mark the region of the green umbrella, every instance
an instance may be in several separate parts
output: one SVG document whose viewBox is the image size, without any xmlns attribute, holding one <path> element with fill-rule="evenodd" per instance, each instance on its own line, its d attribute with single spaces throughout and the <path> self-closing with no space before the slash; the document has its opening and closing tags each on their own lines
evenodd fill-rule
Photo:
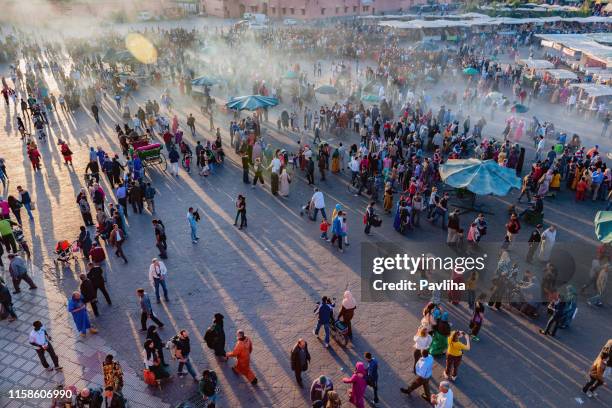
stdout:
<svg viewBox="0 0 612 408">
<path fill-rule="evenodd" d="M 463 70 L 463 73 L 470 76 L 476 75 L 480 72 L 478 70 L 472 67 L 468 67 Z"/>
<path fill-rule="evenodd" d="M 511 111 L 517 113 L 524 113 L 528 111 L 529 109 L 527 106 L 517 103 L 512 106 Z"/>
<path fill-rule="evenodd" d="M 336 88 L 332 86 L 328 85 L 323 85 L 317 88 L 316 88 L 315 92 L 322 94 L 325 94 L 330 95 L 335 94 L 338 92 Z"/>
<path fill-rule="evenodd" d="M 599 240 L 604 243 L 612 243 L 612 211 L 598 211 L 595 216 L 594 220 L 595 230 L 596 235 Z"/>
<path fill-rule="evenodd" d="M 289 71 L 287 72 L 286 72 L 283 78 L 286 79 L 295 79 L 299 76 L 298 75 L 296 72 L 292 71 Z"/>
</svg>

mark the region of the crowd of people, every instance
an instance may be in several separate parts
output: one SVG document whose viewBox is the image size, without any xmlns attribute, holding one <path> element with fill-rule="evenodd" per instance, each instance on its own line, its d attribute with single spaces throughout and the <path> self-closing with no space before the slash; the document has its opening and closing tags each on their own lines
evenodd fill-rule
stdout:
<svg viewBox="0 0 612 408">
<path fill-rule="evenodd" d="M 557 233 L 554 225 L 543 226 L 545 201 L 564 189 L 575 191 L 575 200 L 607 201 L 607 210 L 612 206 L 612 175 L 598 146 L 585 146 L 578 135 L 571 135 L 535 118 L 529 126 L 516 112 L 508 116 L 503 134 L 493 136 L 486 125 L 512 104 L 490 97 L 492 92 L 505 92 L 512 101 L 538 100 L 540 87 L 524 87 L 520 66 L 503 67 L 495 60 L 502 54 L 518 52 L 519 46 L 533 43 L 526 26 L 519 36 L 474 36 L 464 39 L 455 50 L 429 51 L 401 48 L 399 39 L 383 29 L 368 26 L 341 24 L 333 30 L 283 29 L 264 31 L 253 39 L 264 54 L 286 53 L 270 72 L 261 70 L 261 61 L 249 64 L 255 55 L 236 53 L 210 63 L 210 75 L 233 72 L 218 91 L 229 97 L 244 89 L 279 98 L 284 104 L 275 129 L 296 139 L 296 147 L 277 145 L 269 139 L 268 109 L 260 109 L 242 119 L 238 111 L 227 117 L 229 142 L 223 140 L 221 129 L 214 126 L 213 115 L 224 116 L 214 102 L 209 87 L 204 88 L 201 112 L 209 119 L 209 131 L 199 133 L 192 113 L 181 119 L 174 106 L 190 94 L 198 65 L 190 50 L 210 44 L 238 44 L 247 34 L 236 31 L 146 30 L 140 33 L 165 52 L 155 64 L 143 65 L 134 60 L 120 62 L 85 42 L 35 42 L 22 38 L 15 45 L 14 63 L 2 82 L 5 104 L 14 108 L 14 120 L 34 172 L 44 170 L 40 145 L 49 143 L 52 125 L 83 108 L 97 125 L 109 120 L 102 110 L 112 102 L 123 123 L 112 123 L 120 152 L 106 151 L 100 146 L 91 146 L 87 159 L 75 157 L 67 141 L 56 140 L 69 171 L 86 162 L 85 183 L 75 200 L 84 222 L 73 238 L 57 242 L 55 257 L 62 267 L 69 263 L 73 252 L 81 252 L 87 268 L 67 302 L 79 336 L 98 333 L 88 314 L 99 316 L 98 290 L 112 306 L 107 284 L 107 251 L 129 263 L 122 246 L 130 238 L 129 218 L 150 215 L 158 256 L 152 260 L 147 273 L 157 303 L 172 301 L 170 284 L 173 273 L 163 262 L 169 258 L 166 227 L 155 207 L 156 192 L 150 159 L 141 149 L 163 149 L 172 177 L 212 177 L 224 167 L 226 153 L 240 159 L 244 183 L 253 186 L 269 184 L 272 194 L 286 200 L 292 183 L 304 179 L 315 190 L 307 203 L 300 203 L 301 211 L 315 221 L 321 212 L 320 237 L 343 252 L 349 244 L 348 232 L 349 212 L 338 203 L 327 217 L 324 187 L 331 174 L 350 175 L 349 191 L 356 196 L 366 195 L 369 203 L 363 212 L 364 235 L 383 224 L 383 214 L 391 215 L 393 228 L 402 235 L 418 235 L 426 220 L 447 230 L 447 245 L 475 251 L 490 232 L 483 213 L 464 226 L 448 192 L 444 192 L 439 168 L 449 159 L 476 157 L 512 169 L 524 180 L 517 205 L 525 195 L 530 203 L 526 209 L 510 208 L 492 291 L 486 290 L 475 271 L 466 277 L 467 299 L 451 290 L 443 300 L 441 291 L 431 292 L 414 339 L 413 380 L 400 392 L 408 394 L 423 386 L 423 397 L 436 408 L 453 407 L 453 388 L 464 353 L 480 340 L 486 306 L 496 310 L 511 306 L 532 317 L 547 308 L 551 312 L 542 334 L 555 336 L 558 328 L 568 328 L 576 312 L 576 289 L 557 281 L 555 266 L 549 261 Z M 191 376 L 209 407 L 214 407 L 220 395 L 220 381 L 212 368 L 198 372 L 191 361 L 191 334 L 184 328 L 167 340 L 149 294 L 141 287 L 135 289 L 143 337 L 144 382 L 158 387 L 171 376 L 170 361 L 177 360 L 177 377 Z M 17 245 L 22 206 L 33 219 L 34 201 L 23 187 L 0 201 L 0 231 L 16 295 L 22 280 L 36 289 Z M 254 345 L 243 329 L 236 332 L 235 347 L 227 353 L 223 314 L 215 313 L 211 325 L 202 336 L 220 363 L 236 357 L 233 370 L 255 387 L 259 381 L 250 363 Z M 124 406 L 122 368 L 111 354 L 103 363 L 104 388 L 89 387 L 78 391 L 76 406 Z M 330 347 L 330 334 L 339 320 L 349 339 L 353 337 L 352 321 L 358 304 L 349 290 L 345 292 L 337 319 L 332 299 L 324 297 L 317 308 L 316 338 L 323 327 L 325 348 Z M 349 404 L 364 408 L 368 385 L 373 391 L 372 403 L 378 403 L 378 360 L 367 350 L 350 376 L 342 379 L 350 388 Z M 581 291 L 596 289 L 588 303 L 601 307 L 610 260 L 610 248 L 603 244 L 592 263 L 590 281 Z M 343 399 L 327 374 L 321 374 L 309 388 L 313 407 L 340 408 Z M 30 339 L 44 368 L 52 370 L 45 357 L 47 352 L 57 371 L 62 369 L 44 322 L 34 321 Z M 468 78 L 463 95 L 450 90 L 437 101 L 420 85 L 446 78 L 459 79 L 467 68 L 476 68 L 480 75 Z M 342 97 L 327 104 L 318 102 L 314 85 L 322 76 L 321 58 L 334 58 L 329 78 Z M 305 338 L 300 338 L 290 352 L 289 362 L 299 387 L 312 358 Z M 593 398 L 611 364 L 609 345 L 596 358 L 583 392 Z M 470 321 L 452 324 L 444 300 L 456 305 L 466 301 L 470 311 Z M 445 355 L 445 370 L 436 395 L 429 391 L 434 357 Z M 235 227 L 247 229 L 247 197 L 244 192 L 235 199 Z M 526 255 L 511 249 L 520 234 L 522 221 L 533 226 Z M 199 208 L 189 206 L 186 217 L 192 243 L 198 245 Z M 17 319 L 9 289 L 0 283 L 0 300 L 11 322 Z M 119 46 L 119 35 L 109 34 L 99 42 L 112 51 Z M 143 100 L 139 88 L 150 84 L 160 97 Z M 288 60 L 306 55 L 312 60 L 312 71 Z M 516 262 L 521 258 L 534 265 L 519 276 Z M 0 178 L 4 184 L 12 170 L 1 161 Z M 289 87 L 283 83 L 287 71 L 298 75 Z M 336 145 L 323 140 L 330 135 L 345 137 Z M 527 157 L 532 142 L 525 143 L 525 135 L 533 139 L 534 161 Z M 516 302 L 513 288 L 520 287 L 524 298 Z M 44 79 L 50 75 L 57 81 L 57 91 Z M 603 112 L 599 118 L 606 127 L 611 117 Z M 129 69 L 130 79 L 123 79 L 121 69 Z"/>
</svg>

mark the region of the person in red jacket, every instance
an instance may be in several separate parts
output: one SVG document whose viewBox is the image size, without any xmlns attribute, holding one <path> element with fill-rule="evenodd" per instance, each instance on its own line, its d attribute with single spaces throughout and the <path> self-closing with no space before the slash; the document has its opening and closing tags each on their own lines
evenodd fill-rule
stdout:
<svg viewBox="0 0 612 408">
<path fill-rule="evenodd" d="M 588 186 L 584 177 L 583 176 L 577 184 L 576 189 L 576 195 L 575 197 L 576 201 L 584 201 L 585 197 L 586 189 L 587 191 Z"/>
<path fill-rule="evenodd" d="M 245 335 L 244 331 L 238 329 L 237 334 L 237 341 L 233 351 L 226 353 L 226 358 L 235 357 L 237 361 L 236 365 L 231 368 L 236 373 L 245 376 L 252 385 L 256 385 L 258 381 L 254 373 L 250 367 L 250 358 L 253 348 L 251 340 L 247 337 Z"/>
<path fill-rule="evenodd" d="M 509 242 L 508 247 L 509 247 L 520 230 L 521 226 L 518 217 L 514 212 L 506 225 L 506 236 Z"/>
</svg>

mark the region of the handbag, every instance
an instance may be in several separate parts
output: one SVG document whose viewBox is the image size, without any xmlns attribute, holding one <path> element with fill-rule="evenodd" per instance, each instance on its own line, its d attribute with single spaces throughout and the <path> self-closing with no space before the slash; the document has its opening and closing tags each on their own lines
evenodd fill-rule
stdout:
<svg viewBox="0 0 612 408">
<path fill-rule="evenodd" d="M 32 201 L 30 204 L 30 209 L 32 210 L 36 210 L 36 207 L 35 202 Z"/>
<path fill-rule="evenodd" d="M 154 373 L 150 370 L 145 368 L 143 371 L 143 375 L 144 381 L 147 385 L 157 385 L 157 381 Z"/>
</svg>

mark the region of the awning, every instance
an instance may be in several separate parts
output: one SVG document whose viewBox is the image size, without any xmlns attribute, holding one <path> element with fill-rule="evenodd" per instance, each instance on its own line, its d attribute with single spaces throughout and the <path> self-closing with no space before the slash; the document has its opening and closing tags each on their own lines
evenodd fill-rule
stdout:
<svg viewBox="0 0 612 408">
<path fill-rule="evenodd" d="M 572 84 L 571 87 L 580 88 L 584 90 L 590 96 L 595 97 L 608 96 L 612 96 L 612 87 L 610 86 L 598 84 L 588 83 L 581 83 L 579 84 Z"/>
<path fill-rule="evenodd" d="M 545 72 L 552 76 L 554 79 L 559 80 L 576 80 L 578 79 L 577 75 L 573 72 L 568 70 L 562 69 L 547 69 Z"/>
<path fill-rule="evenodd" d="M 521 65 L 523 65 L 531 69 L 550 69 L 554 68 L 554 64 L 546 60 L 540 59 L 536 59 L 529 58 L 525 59 L 519 59 L 518 62 Z"/>
</svg>

